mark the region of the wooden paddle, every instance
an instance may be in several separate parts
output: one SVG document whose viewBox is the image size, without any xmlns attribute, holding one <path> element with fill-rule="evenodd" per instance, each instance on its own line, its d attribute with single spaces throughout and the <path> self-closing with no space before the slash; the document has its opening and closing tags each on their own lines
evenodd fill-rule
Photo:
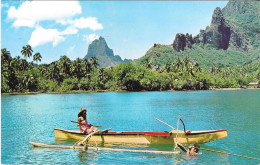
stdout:
<svg viewBox="0 0 260 165">
<path fill-rule="evenodd" d="M 184 146 L 178 143 L 177 144 L 177 145 L 180 149 L 186 153 L 187 151 Z"/>
<path fill-rule="evenodd" d="M 84 144 L 88 143 L 88 142 L 93 135 L 96 134 L 103 134 L 105 132 L 109 132 L 107 131 L 111 130 L 111 128 L 103 130 L 97 130 L 91 133 L 90 133 L 83 138 L 82 140 L 77 143 L 77 145 L 80 145 L 86 143 Z"/>
<path fill-rule="evenodd" d="M 77 121 L 73 121 L 71 120 L 72 123 L 79 123 Z M 93 125 L 92 126 L 97 127 L 101 127 L 103 126 Z"/>
</svg>

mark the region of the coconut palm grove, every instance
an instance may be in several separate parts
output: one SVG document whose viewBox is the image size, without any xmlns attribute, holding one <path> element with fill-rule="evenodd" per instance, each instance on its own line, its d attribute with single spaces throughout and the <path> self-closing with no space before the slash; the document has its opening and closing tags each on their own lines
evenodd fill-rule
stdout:
<svg viewBox="0 0 260 165">
<path fill-rule="evenodd" d="M 55 61 L 49 64 L 38 64 L 42 57 L 39 52 L 34 54 L 30 45 L 22 46 L 21 53 L 23 57 L 19 56 L 12 58 L 10 53 L 6 48 L 1 49 L 1 73 L 2 77 L 1 81 L 2 85 L 1 92 L 5 93 L 20 92 L 18 93 L 33 92 L 51 92 L 92 91 L 119 91 L 123 90 L 130 91 L 136 91 L 183 90 L 203 90 L 219 88 L 232 88 L 247 87 L 249 83 L 260 80 L 260 62 L 231 67 L 211 66 L 209 69 L 201 68 L 199 63 L 195 63 L 186 56 L 182 58 L 178 57 L 173 63 L 168 62 L 163 66 L 154 66 L 147 58 L 142 65 L 136 64 L 132 62 L 122 63 L 112 67 L 103 68 L 99 68 L 98 60 L 95 56 L 90 59 L 77 59 L 73 61 L 69 59 L 66 55 L 61 56 L 58 61 Z M 26 60 L 32 56 L 34 58 L 31 63 Z"/>
</svg>

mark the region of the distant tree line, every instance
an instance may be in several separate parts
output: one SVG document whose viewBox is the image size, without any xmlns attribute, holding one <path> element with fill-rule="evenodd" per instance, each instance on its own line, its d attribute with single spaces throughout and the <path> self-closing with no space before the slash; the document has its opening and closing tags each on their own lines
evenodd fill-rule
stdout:
<svg viewBox="0 0 260 165">
<path fill-rule="evenodd" d="M 167 62 L 164 66 L 154 65 L 147 59 L 145 60 L 143 65 L 136 65 L 132 63 L 122 63 L 113 67 L 105 68 L 98 68 L 98 59 L 93 56 L 90 60 L 77 58 L 76 60 L 72 61 L 65 55 L 60 57 L 60 59 L 49 64 L 38 64 L 42 58 L 40 53 L 36 53 L 33 55 L 33 51 L 30 45 L 27 45 L 22 48 L 21 53 L 24 57 L 24 59 L 19 56 L 12 58 L 10 52 L 5 49 L 1 49 L 1 93 L 24 92 L 67 92 L 77 90 L 87 91 L 108 90 L 115 91 L 119 90 L 136 91 L 146 90 L 148 91 L 171 90 L 206 90 L 212 88 L 230 88 L 247 86 L 249 82 L 258 81 L 260 80 L 260 62 L 243 66 L 225 68 L 220 66 L 212 66 L 209 70 L 205 70 L 197 63 L 191 61 L 188 57 L 178 58 L 172 63 Z M 32 56 L 34 61 L 30 62 L 26 60 Z"/>
</svg>

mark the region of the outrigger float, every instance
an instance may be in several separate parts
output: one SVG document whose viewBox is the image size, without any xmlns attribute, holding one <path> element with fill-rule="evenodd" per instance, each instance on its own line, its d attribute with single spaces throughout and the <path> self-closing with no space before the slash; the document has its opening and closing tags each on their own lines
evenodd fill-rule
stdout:
<svg viewBox="0 0 260 165">
<path fill-rule="evenodd" d="M 97 133 L 92 136 L 89 141 L 91 143 L 95 142 L 96 143 L 113 143 L 148 144 L 176 144 L 176 142 L 183 144 L 198 144 L 205 143 L 217 140 L 223 138 L 227 136 L 227 130 L 225 129 L 214 130 L 192 131 L 186 131 L 185 126 L 182 120 L 180 119 L 183 125 L 184 130 L 177 130 L 172 127 L 166 123 L 165 123 L 158 119 L 155 119 L 169 126 L 174 129 L 172 131 L 156 131 L 134 132 L 107 132 Z M 78 130 L 70 130 L 60 129 L 54 128 L 55 140 L 65 140 L 69 139 L 80 140 L 84 138 L 87 134 L 80 133 Z"/>
</svg>

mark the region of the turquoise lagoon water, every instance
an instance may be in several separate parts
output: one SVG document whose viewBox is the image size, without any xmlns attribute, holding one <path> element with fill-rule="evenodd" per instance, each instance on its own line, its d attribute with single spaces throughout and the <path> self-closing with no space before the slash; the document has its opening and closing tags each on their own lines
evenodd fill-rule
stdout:
<svg viewBox="0 0 260 165">
<path fill-rule="evenodd" d="M 86 151 L 59 149 L 34 148 L 29 145 L 29 141 L 33 141 L 51 144 L 61 143 L 67 145 L 71 145 L 75 142 L 67 142 L 55 141 L 54 137 L 53 128 L 74 129 L 78 129 L 76 124 L 69 122 L 72 120 L 77 120 L 77 114 L 80 107 L 86 107 L 88 111 L 88 122 L 98 125 L 101 125 L 103 129 L 110 128 L 114 131 L 153 131 L 170 130 L 170 128 L 153 119 L 156 117 L 175 127 L 180 113 L 187 129 L 193 130 L 228 129 L 228 137 L 216 141 L 201 145 L 204 148 L 253 157 L 260 158 L 260 134 L 259 130 L 260 122 L 260 90 L 240 90 L 238 91 L 199 91 L 177 92 L 134 92 L 126 93 L 114 92 L 98 93 L 76 94 L 48 94 L 26 95 L 1 95 L 1 164 L 83 164 L 87 163 L 92 164 L 259 164 L 259 161 L 215 153 L 201 150 L 199 157 L 192 159 L 183 155 L 168 155 L 103 151 Z M 111 147 L 172 151 L 174 146 L 168 145 L 126 146 L 121 145 Z"/>
</svg>

